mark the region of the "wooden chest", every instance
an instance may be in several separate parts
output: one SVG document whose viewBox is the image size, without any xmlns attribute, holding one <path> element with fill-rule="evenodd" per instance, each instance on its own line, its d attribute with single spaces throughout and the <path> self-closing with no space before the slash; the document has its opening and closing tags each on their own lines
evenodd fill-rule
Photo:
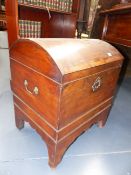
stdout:
<svg viewBox="0 0 131 175">
<path fill-rule="evenodd" d="M 104 126 L 111 107 L 116 85 L 123 60 L 122 55 L 112 46 L 104 41 L 91 39 L 87 40 L 71 39 L 23 39 L 16 41 L 10 50 L 11 64 L 11 74 L 12 76 L 11 83 L 14 99 L 15 112 L 16 126 L 21 130 L 24 126 L 24 121 L 28 121 L 35 130 L 39 133 L 46 143 L 47 145 L 49 157 L 49 165 L 52 167 L 56 167 L 68 147 L 80 134 L 86 130 L 93 124 L 97 123 L 100 127 Z"/>
</svg>

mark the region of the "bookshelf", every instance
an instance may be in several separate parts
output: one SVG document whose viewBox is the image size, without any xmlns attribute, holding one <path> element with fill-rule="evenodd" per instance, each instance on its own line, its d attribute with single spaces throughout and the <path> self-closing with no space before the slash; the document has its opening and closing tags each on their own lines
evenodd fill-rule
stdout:
<svg viewBox="0 0 131 175">
<path fill-rule="evenodd" d="M 41 22 L 41 32 L 40 37 L 43 38 L 71 38 L 75 37 L 76 26 L 76 22 L 78 18 L 78 14 L 79 10 L 80 0 L 73 0 L 72 3 L 72 10 L 65 10 L 50 8 L 48 5 L 48 8 L 43 6 L 22 3 L 17 0 L 6 0 L 6 11 L 7 25 L 8 31 L 9 45 L 11 46 L 12 43 L 19 38 L 20 38 L 19 25 L 19 20 L 25 20 Z"/>
<path fill-rule="evenodd" d="M 47 7 L 45 6 L 36 5 L 32 4 L 31 3 L 27 4 L 20 2 L 18 2 L 18 6 L 22 7 L 20 6 L 30 8 L 43 10 L 47 10 Z M 69 10 L 69 12 L 67 8 L 67 10 L 65 9 L 66 10 L 62 9 L 64 10 L 58 8 L 54 8 L 49 6 L 48 8 L 50 12 L 54 12 L 61 13 L 70 14 L 73 12 Z M 72 7 L 71 6 L 71 8 L 72 8 Z"/>
<path fill-rule="evenodd" d="M 46 7 L 42 7 L 37 5 L 27 4 L 22 3 L 18 3 L 18 6 L 21 7 L 29 8 L 41 10 L 47 10 L 47 8 Z M 66 14 L 70 14 L 73 12 L 69 12 L 55 9 L 51 8 L 49 8 L 49 11 L 52 12 L 62 13 Z"/>
</svg>

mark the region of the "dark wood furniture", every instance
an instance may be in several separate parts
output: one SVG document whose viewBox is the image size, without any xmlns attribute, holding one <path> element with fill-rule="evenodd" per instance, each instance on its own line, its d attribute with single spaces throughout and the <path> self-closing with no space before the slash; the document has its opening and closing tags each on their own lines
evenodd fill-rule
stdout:
<svg viewBox="0 0 131 175">
<path fill-rule="evenodd" d="M 131 3 L 126 3 L 128 4 L 120 4 L 115 6 L 108 10 L 103 11 L 100 13 L 104 18 L 104 20 L 103 31 L 101 35 L 103 40 L 104 40 L 113 44 L 115 44 L 122 45 L 127 47 L 131 47 Z"/>
<path fill-rule="evenodd" d="M 11 68 L 11 85 L 14 99 L 16 126 L 21 130 L 24 126 L 24 121 L 28 121 L 36 130 L 46 142 L 48 148 L 49 160 L 49 165 L 52 167 L 56 167 L 61 160 L 64 153 L 69 146 L 76 138 L 93 124 L 98 123 L 99 127 L 103 127 L 107 119 L 111 107 L 117 81 L 124 57 L 112 46 L 104 41 L 96 40 L 66 39 L 20 39 L 14 43 L 10 50 Z"/>
<path fill-rule="evenodd" d="M 76 22 L 78 17 L 79 5 L 79 1 L 81 0 L 73 0 L 73 3 L 72 12 L 70 13 L 58 11 L 55 11 L 51 9 L 50 8 L 51 18 L 49 18 L 48 10 L 42 7 L 35 6 L 22 4 L 18 4 L 18 0 L 6 0 L 6 7 L 7 23 L 8 31 L 9 43 L 10 47 L 12 43 L 19 38 L 19 32 L 18 21 L 19 19 L 30 20 L 41 21 L 42 23 L 42 27 L 41 38 L 71 38 L 75 37 L 76 26 Z"/>
</svg>

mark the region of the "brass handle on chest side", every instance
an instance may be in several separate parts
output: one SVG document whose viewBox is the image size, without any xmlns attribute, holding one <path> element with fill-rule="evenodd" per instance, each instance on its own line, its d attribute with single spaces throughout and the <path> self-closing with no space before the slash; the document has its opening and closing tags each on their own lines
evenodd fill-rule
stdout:
<svg viewBox="0 0 131 175">
<path fill-rule="evenodd" d="M 28 81 L 26 80 L 24 80 L 24 85 L 27 92 L 33 95 L 33 94 L 38 95 L 39 94 L 39 90 L 37 86 L 34 87 L 33 92 L 31 92 L 28 88 Z"/>
<path fill-rule="evenodd" d="M 92 87 L 93 92 L 97 91 L 101 86 L 102 82 L 101 83 L 101 79 L 102 78 L 98 77 L 93 84 Z"/>
</svg>

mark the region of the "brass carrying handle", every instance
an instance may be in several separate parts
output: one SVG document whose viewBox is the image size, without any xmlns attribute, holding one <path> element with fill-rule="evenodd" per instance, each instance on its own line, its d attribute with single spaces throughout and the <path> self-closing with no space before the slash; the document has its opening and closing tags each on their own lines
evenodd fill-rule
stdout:
<svg viewBox="0 0 131 175">
<path fill-rule="evenodd" d="M 92 87 L 93 92 L 97 91 L 101 86 L 102 82 L 101 83 L 101 79 L 102 78 L 98 77 L 93 84 Z"/>
<path fill-rule="evenodd" d="M 28 81 L 26 80 L 24 80 L 24 85 L 27 92 L 33 95 L 33 94 L 38 95 L 39 94 L 39 90 L 37 86 L 34 87 L 33 92 L 31 92 L 28 88 Z"/>
</svg>

